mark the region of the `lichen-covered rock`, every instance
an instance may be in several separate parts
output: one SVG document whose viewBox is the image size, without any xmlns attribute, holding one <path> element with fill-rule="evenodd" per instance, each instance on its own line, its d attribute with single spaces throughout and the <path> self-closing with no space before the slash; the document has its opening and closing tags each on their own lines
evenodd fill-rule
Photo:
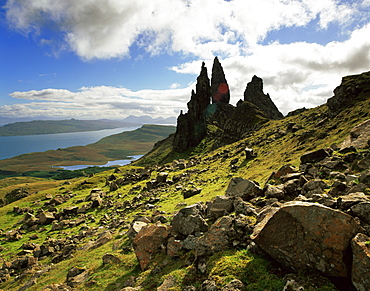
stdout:
<svg viewBox="0 0 370 291">
<path fill-rule="evenodd" d="M 353 258 L 351 278 L 353 284 L 358 291 L 366 291 L 370 290 L 370 246 L 369 241 L 370 243 L 370 238 L 362 233 L 359 233 L 353 238 L 351 242 Z"/>
<path fill-rule="evenodd" d="M 349 266 L 346 259 L 349 255 L 350 240 L 362 229 L 354 219 L 354 218 L 340 211 L 329 208 L 315 203 L 299 202 L 288 202 L 276 211 L 270 213 L 258 224 L 257 224 L 251 237 L 255 242 L 259 246 L 272 257 L 287 267 L 297 271 L 304 269 L 314 269 L 328 276 L 345 277 L 349 275 Z"/>
<path fill-rule="evenodd" d="M 137 258 L 139 262 L 140 266 L 143 271 L 147 269 L 151 259 L 154 254 L 159 252 L 166 244 L 167 239 L 169 234 L 167 226 L 163 225 L 152 225 L 142 228 L 135 238 L 133 242 L 134 251 Z"/>
<path fill-rule="evenodd" d="M 233 209 L 233 198 L 225 196 L 216 196 L 211 202 L 207 203 L 207 214 L 212 218 L 218 218 L 222 216 L 228 215 Z"/>
</svg>

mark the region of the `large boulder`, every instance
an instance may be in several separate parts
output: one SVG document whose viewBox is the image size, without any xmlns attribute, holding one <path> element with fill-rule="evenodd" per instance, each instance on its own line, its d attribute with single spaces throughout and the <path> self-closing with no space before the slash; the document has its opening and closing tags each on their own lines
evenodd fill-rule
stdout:
<svg viewBox="0 0 370 291">
<path fill-rule="evenodd" d="M 153 255 L 159 252 L 162 248 L 162 247 L 166 245 L 167 238 L 169 234 L 167 226 L 163 225 L 152 225 L 142 228 L 135 238 L 133 242 L 133 247 L 141 268 L 144 272 L 147 268 Z"/>
<path fill-rule="evenodd" d="M 304 269 L 314 269 L 322 273 L 327 276 L 344 277 L 349 276 L 349 263 L 347 260 L 350 254 L 350 241 L 362 229 L 353 217 L 342 212 L 315 203 L 299 202 L 288 202 L 276 211 L 268 213 L 264 219 L 258 224 L 257 224 L 251 237 L 255 242 L 261 248 L 272 257 L 287 267 L 296 271 Z"/>
<path fill-rule="evenodd" d="M 369 244 L 370 238 L 362 233 L 358 233 L 352 240 L 351 243 L 353 256 L 352 273 L 352 282 L 358 291 L 365 291 L 370 290 L 370 249 Z"/>
<path fill-rule="evenodd" d="M 238 177 L 234 177 L 230 182 L 226 191 L 226 196 L 236 197 L 240 197 L 244 200 L 247 201 L 251 199 L 255 198 L 259 196 L 263 196 L 263 192 L 262 190 L 255 182 Z"/>
<path fill-rule="evenodd" d="M 208 230 L 208 225 L 203 216 L 204 210 L 202 204 L 195 204 L 181 209 L 173 218 L 171 223 L 173 231 L 179 234 L 187 236 L 187 235 L 194 234 L 198 232 L 204 232 Z"/>
<path fill-rule="evenodd" d="M 207 213 L 209 217 L 214 218 L 218 218 L 222 216 L 228 215 L 232 211 L 234 207 L 233 205 L 234 199 L 230 197 L 224 196 L 216 196 L 212 201 L 207 203 Z"/>
</svg>

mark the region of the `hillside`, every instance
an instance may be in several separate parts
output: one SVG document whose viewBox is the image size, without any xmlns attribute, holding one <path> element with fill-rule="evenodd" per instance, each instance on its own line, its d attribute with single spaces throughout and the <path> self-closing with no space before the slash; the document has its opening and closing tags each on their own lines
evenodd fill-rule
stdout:
<svg viewBox="0 0 370 291">
<path fill-rule="evenodd" d="M 157 141 L 167 137 L 175 131 L 175 127 L 171 126 L 151 125 L 145 125 L 133 131 L 128 131 L 106 137 L 95 143 L 84 146 L 77 146 L 61 149 L 20 155 L 9 159 L 0 160 L 0 175 L 7 176 L 12 176 L 21 175 L 30 171 L 34 172 L 43 171 L 58 171 L 57 166 L 84 165 L 101 165 L 105 164 L 109 161 L 118 160 L 129 159 L 129 156 L 142 155 L 149 151 Z M 53 168 L 50 166 L 56 166 Z"/>
<path fill-rule="evenodd" d="M 370 255 L 368 249 L 370 230 L 370 178 L 369 163 L 370 73 L 345 77 L 328 103 L 284 118 L 270 119 L 260 107 L 247 100 L 234 107 L 227 103 L 227 97 L 216 95 L 225 104 L 208 104 L 203 107 L 217 109 L 209 120 L 199 113 L 198 96 L 212 98 L 206 78 L 198 80 L 198 90 L 192 94 L 188 113 L 181 113 L 182 130 L 178 127 L 175 134 L 157 143 L 151 151 L 133 164 L 87 177 L 47 184 L 43 180 L 2 180 L 4 206 L 0 208 L 1 252 L 4 263 L 0 271 L 1 289 L 6 290 L 176 290 L 180 291 L 209 290 L 229 291 L 234 290 L 370 290 L 369 267 Z M 190 128 L 197 128 L 201 137 L 196 143 L 188 140 Z M 253 114 L 238 117 L 245 109 Z M 272 113 L 271 105 L 267 109 L 271 117 L 279 115 Z M 95 145 L 104 148 L 105 140 Z M 189 116 L 196 116 L 200 120 L 190 120 Z M 187 144 L 182 146 L 176 141 L 182 140 Z M 220 74 L 222 84 L 227 80 Z M 132 131 L 132 141 L 137 138 Z"/>
<path fill-rule="evenodd" d="M 134 125 L 134 124 L 127 122 L 108 120 L 81 120 L 72 119 L 68 120 L 37 120 L 26 122 L 20 122 L 10 123 L 0 127 L 0 136 L 15 136 L 26 135 L 49 134 L 62 133 L 75 132 L 94 131 L 106 129 L 112 129 L 122 127 L 129 127 Z"/>
</svg>

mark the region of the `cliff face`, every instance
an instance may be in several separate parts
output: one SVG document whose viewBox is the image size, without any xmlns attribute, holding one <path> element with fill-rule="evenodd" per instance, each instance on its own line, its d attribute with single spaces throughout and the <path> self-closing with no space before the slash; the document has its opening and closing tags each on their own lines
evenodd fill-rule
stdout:
<svg viewBox="0 0 370 291">
<path fill-rule="evenodd" d="M 263 94 L 263 88 L 262 79 L 254 76 L 252 80 L 248 85 L 244 95 L 244 102 L 240 101 L 237 107 L 229 104 L 230 98 L 230 91 L 222 66 L 217 57 L 214 60 L 212 71 L 211 84 L 207 74 L 207 69 L 203 62 L 201 72 L 197 79 L 196 92 L 192 91 L 191 98 L 187 105 L 189 111 L 186 113 L 181 112 L 178 118 L 177 129 L 174 139 L 173 145 L 176 152 L 183 152 L 191 147 L 197 146 L 207 135 L 207 126 L 211 125 L 217 127 L 217 136 L 212 137 L 217 139 L 215 145 L 219 146 L 236 141 L 257 128 L 269 119 L 279 119 L 283 117 L 272 101 L 268 94 Z M 210 101 L 212 98 L 212 105 Z"/>
<path fill-rule="evenodd" d="M 263 83 L 262 79 L 254 75 L 251 82 L 247 84 L 246 89 L 244 93 L 244 101 L 247 101 L 253 103 L 263 111 L 268 119 L 279 119 L 283 118 L 283 114 L 279 111 L 273 102 L 268 94 L 264 94 L 263 89 Z"/>
</svg>

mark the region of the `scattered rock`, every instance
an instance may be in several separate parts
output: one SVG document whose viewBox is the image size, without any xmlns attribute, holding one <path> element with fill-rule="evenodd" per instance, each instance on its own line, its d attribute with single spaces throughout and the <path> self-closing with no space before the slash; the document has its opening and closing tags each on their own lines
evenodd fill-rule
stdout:
<svg viewBox="0 0 370 291">
<path fill-rule="evenodd" d="M 198 232 L 204 232 L 208 230 L 208 225 L 203 216 L 204 210 L 202 204 L 194 204 L 181 209 L 173 218 L 171 223 L 173 231 L 186 236 Z"/>
<path fill-rule="evenodd" d="M 370 270 L 370 237 L 367 236 L 361 233 L 359 233 L 352 239 L 351 243 L 353 256 L 352 271 L 352 282 L 358 291 L 365 291 L 370 290 L 370 276 L 369 278 Z"/>
<path fill-rule="evenodd" d="M 232 178 L 230 182 L 226 191 L 226 196 L 236 197 L 240 197 L 244 200 L 247 201 L 251 199 L 256 197 L 263 196 L 263 192 L 262 190 L 255 182 L 238 177 L 234 178 Z"/>
</svg>

